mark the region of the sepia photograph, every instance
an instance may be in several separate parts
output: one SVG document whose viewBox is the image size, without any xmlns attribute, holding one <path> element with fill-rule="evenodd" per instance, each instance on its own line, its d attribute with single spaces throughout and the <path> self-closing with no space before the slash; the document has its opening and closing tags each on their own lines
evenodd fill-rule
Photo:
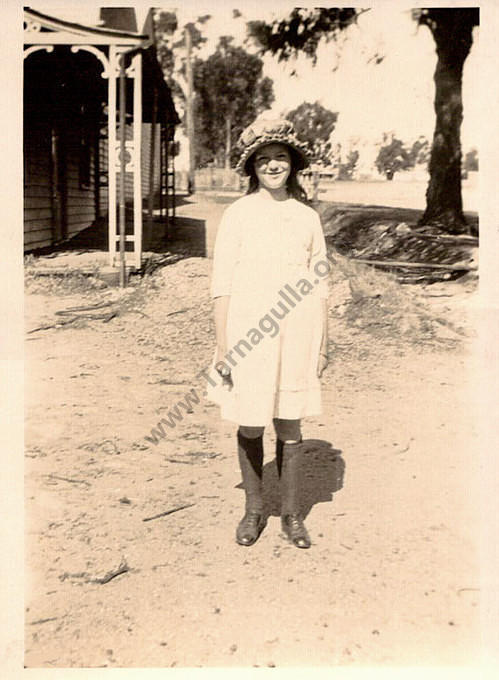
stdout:
<svg viewBox="0 0 499 680">
<path fill-rule="evenodd" d="M 422 5 L 381 1 L 352 7 L 296 5 L 289 2 L 187 2 L 159 8 L 137 3 L 40 2 L 17 9 L 13 31 L 22 38 L 13 67 L 21 84 L 19 111 L 20 233 L 22 386 L 23 411 L 22 518 L 22 667 L 60 673 L 65 669 L 340 669 L 429 667 L 465 669 L 497 659 L 497 593 L 489 598 L 495 557 L 488 520 L 495 516 L 494 475 L 497 446 L 483 423 L 498 410 L 493 391 L 480 382 L 497 368 L 497 336 L 483 338 L 497 320 L 497 300 L 489 307 L 483 261 L 490 265 L 497 226 L 484 207 L 484 168 L 493 145 L 484 138 L 484 120 L 497 118 L 496 90 L 484 91 L 486 54 L 481 35 L 487 16 L 482 6 L 457 2 Z"/>
</svg>

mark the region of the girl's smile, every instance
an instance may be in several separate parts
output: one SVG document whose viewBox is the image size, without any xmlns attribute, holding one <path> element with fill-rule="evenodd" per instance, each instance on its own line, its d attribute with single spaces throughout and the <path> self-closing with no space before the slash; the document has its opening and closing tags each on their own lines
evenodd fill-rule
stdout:
<svg viewBox="0 0 499 680">
<path fill-rule="evenodd" d="M 255 154 L 254 166 L 256 175 L 259 182 L 260 186 L 272 192 L 282 190 L 285 186 L 291 171 L 291 159 L 289 151 L 285 145 L 277 143 L 271 143 L 260 148 Z"/>
</svg>

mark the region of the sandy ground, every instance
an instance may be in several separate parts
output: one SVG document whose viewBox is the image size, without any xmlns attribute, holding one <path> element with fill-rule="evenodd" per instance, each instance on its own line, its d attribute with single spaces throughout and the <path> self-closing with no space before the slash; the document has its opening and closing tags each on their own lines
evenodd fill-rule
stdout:
<svg viewBox="0 0 499 680">
<path fill-rule="evenodd" d="M 343 309 L 350 295 L 344 280 L 331 282 L 330 329 L 332 362 L 323 379 L 324 413 L 303 423 L 306 452 L 303 481 L 303 506 L 313 545 L 307 552 L 294 548 L 281 536 L 273 432 L 266 432 L 265 487 L 269 522 L 259 541 L 249 549 L 236 545 L 234 536 L 244 503 L 235 451 L 235 426 L 219 420 L 218 409 L 203 398 L 204 378 L 196 377 L 211 359 L 215 339 L 208 293 L 210 260 L 192 257 L 163 268 L 133 290 L 95 291 L 63 297 L 39 293 L 26 295 L 26 326 L 28 330 L 55 320 L 54 311 L 96 301 L 128 299 L 126 310 L 106 323 L 98 320 L 27 334 L 26 455 L 26 531 L 27 576 L 25 658 L 26 667 L 95 667 L 455 665 L 475 664 L 480 658 L 480 603 L 477 435 L 471 407 L 473 380 L 474 293 L 457 282 L 431 287 L 430 312 L 458 322 L 462 335 L 443 327 L 430 343 L 347 321 Z M 172 427 L 164 426 L 157 445 L 145 439 L 163 418 L 194 388 L 201 400 Z"/>
</svg>

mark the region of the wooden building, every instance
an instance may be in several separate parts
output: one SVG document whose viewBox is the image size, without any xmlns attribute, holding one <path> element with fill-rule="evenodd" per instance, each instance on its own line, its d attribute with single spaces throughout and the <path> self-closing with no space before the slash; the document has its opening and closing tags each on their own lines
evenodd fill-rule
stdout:
<svg viewBox="0 0 499 680">
<path fill-rule="evenodd" d="M 101 10 L 101 19 L 96 26 L 83 25 L 28 9 L 24 9 L 24 218 L 25 252 L 67 241 L 82 230 L 94 226 L 97 231 L 104 220 L 107 224 L 110 264 L 116 264 L 119 242 L 121 172 L 124 168 L 124 202 L 126 206 L 126 239 L 127 263 L 140 268 L 143 243 L 143 212 L 149 225 L 155 208 L 168 223 L 174 213 L 174 178 L 173 155 L 175 127 L 179 122 L 170 92 L 157 60 L 154 44 L 152 12 L 148 14 L 142 34 L 136 31 L 135 11 L 130 8 Z M 126 158 L 122 159 L 120 152 L 120 102 L 125 101 Z M 123 60 L 124 66 L 124 97 L 120 91 L 120 68 Z"/>
</svg>

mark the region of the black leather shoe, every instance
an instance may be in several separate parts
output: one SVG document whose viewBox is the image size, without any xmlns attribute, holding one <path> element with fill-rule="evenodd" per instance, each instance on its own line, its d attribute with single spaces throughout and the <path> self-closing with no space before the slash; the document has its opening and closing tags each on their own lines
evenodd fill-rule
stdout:
<svg viewBox="0 0 499 680">
<path fill-rule="evenodd" d="M 287 514 L 282 517 L 282 528 L 284 532 L 296 547 L 306 549 L 311 547 L 311 541 L 302 519 L 296 514 Z"/>
<path fill-rule="evenodd" d="M 237 543 L 246 547 L 253 545 L 258 539 L 266 524 L 262 514 L 260 512 L 252 511 L 247 511 L 237 527 L 236 538 Z"/>
</svg>

